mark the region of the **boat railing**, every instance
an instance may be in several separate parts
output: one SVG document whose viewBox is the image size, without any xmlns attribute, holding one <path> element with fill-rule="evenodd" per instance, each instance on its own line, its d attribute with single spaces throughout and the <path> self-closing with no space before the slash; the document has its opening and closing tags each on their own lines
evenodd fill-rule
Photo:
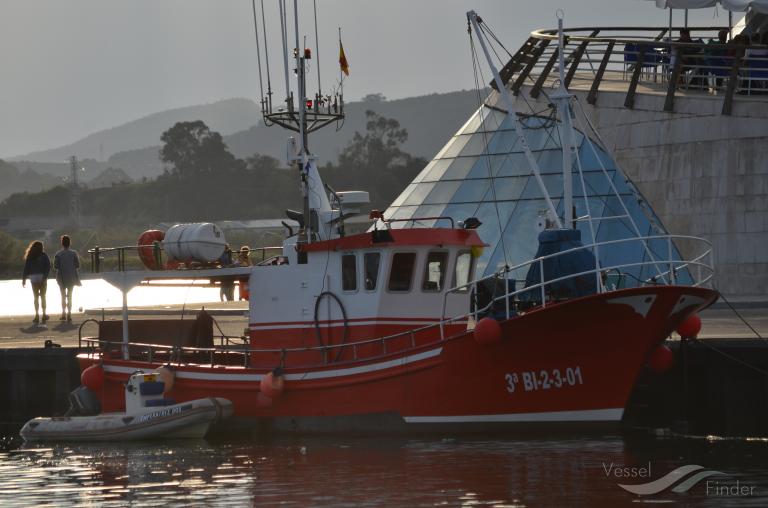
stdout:
<svg viewBox="0 0 768 508">
<path fill-rule="evenodd" d="M 134 352 L 134 360 L 137 353 L 144 353 L 143 359 L 148 363 L 155 363 L 159 360 L 172 365 L 181 363 L 183 359 L 194 357 L 198 359 L 197 364 L 203 358 L 207 359 L 209 364 L 215 365 L 217 354 L 242 354 L 242 367 L 251 367 L 251 355 L 261 353 L 278 354 L 283 361 L 292 353 L 317 353 L 319 358 L 335 357 L 332 353 L 351 348 L 353 361 L 361 360 L 360 348 L 381 345 L 381 356 L 386 356 L 399 350 L 389 346 L 394 340 L 409 336 L 409 346 L 413 348 L 420 346 L 427 347 L 449 338 L 437 333 L 442 330 L 444 324 L 468 319 L 469 315 L 451 318 L 444 321 L 389 335 L 347 343 L 285 348 L 260 348 L 247 345 L 233 345 L 223 343 L 218 347 L 206 347 L 165 345 L 136 342 L 109 341 L 93 337 L 80 338 L 80 349 L 89 354 L 95 354 L 97 350 L 106 351 L 119 351 L 126 357 L 130 357 L 130 353 Z M 429 330 L 436 333 L 429 341 L 417 341 L 417 335 Z"/>
<path fill-rule="evenodd" d="M 433 221 L 431 225 L 436 225 L 440 221 L 445 221 L 450 223 L 450 228 L 453 229 L 455 228 L 455 223 L 453 217 L 447 216 L 415 216 L 410 218 L 392 219 L 387 219 L 383 221 L 388 224 L 390 223 L 403 222 L 410 223 L 414 226 L 417 224 L 423 224 L 427 221 Z"/>
<path fill-rule="evenodd" d="M 442 318 L 445 316 L 449 295 L 470 291 L 473 302 L 471 315 L 475 322 L 483 315 L 498 314 L 508 319 L 522 309 L 541 307 L 576 296 L 567 294 L 557 295 L 553 289 L 560 283 L 591 278 L 594 282 L 595 291 L 600 293 L 631 287 L 683 284 L 693 286 L 711 286 L 714 274 L 711 243 L 705 239 L 684 235 L 654 235 L 605 241 L 576 247 L 540 257 L 512 266 L 506 266 L 490 275 L 450 289 L 444 294 Z M 597 263 L 589 269 L 554 277 L 545 273 L 545 262 L 583 251 L 591 252 L 596 260 L 600 253 L 604 255 L 634 242 L 639 242 L 644 245 L 645 255 L 652 259 L 610 264 Z M 493 282 L 493 290 L 486 302 L 478 302 L 479 287 L 486 282 Z M 687 242 L 688 251 L 692 251 L 689 259 L 679 258 L 675 242 Z M 529 275 L 533 266 L 538 267 L 538 279 L 530 280 Z M 638 276 L 646 267 L 651 275 L 642 278 Z M 618 275 L 618 281 L 610 283 L 611 271 Z M 664 243 L 664 252 L 658 252 L 658 243 Z M 496 294 L 497 282 L 501 282 L 502 289 Z M 655 250 L 650 249 L 649 242 L 657 243 Z M 524 287 L 517 289 L 517 282 L 524 282 Z M 516 277 L 524 271 L 525 277 Z"/>
<path fill-rule="evenodd" d="M 175 270 L 167 262 L 161 242 L 155 242 L 151 244 L 110 247 L 95 246 L 87 251 L 90 257 L 90 273 L 98 273 L 111 270 L 122 272 L 134 269 L 145 269 L 139 253 L 143 251 L 146 255 L 151 252 L 155 267 L 165 267 L 165 270 Z M 261 264 L 282 254 L 283 246 L 252 247 L 248 255 L 253 265 Z M 215 262 L 201 267 L 208 268 L 213 267 L 218 264 Z M 182 263 L 178 267 L 188 269 L 192 267 Z"/>
<path fill-rule="evenodd" d="M 718 32 L 729 29 L 725 26 L 688 27 L 693 42 L 679 42 L 679 34 L 682 27 L 645 27 L 593 27 L 565 29 L 565 54 L 564 85 L 570 89 L 587 91 L 587 103 L 596 104 L 600 92 L 625 92 L 624 106 L 631 109 L 634 105 L 637 92 L 665 96 L 663 111 L 674 111 L 676 98 L 682 94 L 707 96 L 722 99 L 721 114 L 731 115 L 734 99 L 744 97 L 766 100 L 768 92 L 768 46 L 735 39 L 723 44 L 718 42 Z M 555 86 L 559 79 L 556 69 L 558 57 L 557 30 L 543 29 L 532 32 L 527 40 L 501 71 L 503 81 L 510 84 L 513 94 L 518 95 L 524 86 L 529 86 L 529 95 L 535 99 L 548 87 Z"/>
<path fill-rule="evenodd" d="M 447 290 L 444 295 L 441 318 L 435 323 L 384 336 L 344 343 L 285 348 L 261 348 L 231 339 L 243 340 L 239 337 L 222 337 L 220 347 L 210 347 L 162 345 L 137 342 L 112 342 L 97 338 L 83 338 L 80 345 L 92 355 L 97 349 L 121 351 L 126 358 L 130 352 L 143 351 L 143 360 L 153 364 L 161 357 L 163 362 L 180 363 L 186 358 L 195 358 L 198 364 L 204 359 L 213 365 L 217 363 L 217 354 L 240 354 L 243 367 L 251 367 L 252 355 L 264 353 L 279 357 L 283 361 L 290 355 L 298 353 L 317 353 L 317 357 L 325 359 L 339 357 L 339 352 L 347 349 L 351 350 L 351 361 L 359 361 L 362 357 L 359 350 L 379 345 L 381 357 L 403 350 L 402 338 L 407 337 L 408 348 L 428 347 L 450 339 L 465 332 L 470 323 L 475 323 L 485 315 L 510 318 L 520 313 L 542 308 L 564 300 L 553 295 L 550 289 L 554 284 L 582 277 L 594 277 L 597 292 L 607 292 L 622 289 L 621 284 L 609 284 L 610 273 L 614 272 L 623 276 L 647 266 L 653 273 L 644 279 L 634 276 L 626 278 L 635 283 L 636 287 L 686 283 L 692 286 L 705 286 L 710 284 L 714 275 L 711 243 L 703 239 L 681 235 L 657 235 L 647 237 L 612 240 L 577 247 L 537 258 L 512 266 L 507 266 L 490 275 Z M 546 261 L 580 251 L 603 252 L 607 249 L 635 242 L 664 242 L 666 256 L 651 250 L 654 259 L 606 265 L 598 265 L 594 268 L 547 279 L 544 269 Z M 539 281 L 531 281 L 522 288 L 505 289 L 485 302 L 477 302 L 479 285 L 488 281 L 518 281 L 514 274 L 538 264 Z M 469 289 L 474 303 L 468 312 L 445 318 L 449 295 L 460 293 L 464 296 Z M 699 249 L 687 259 L 678 256 L 675 242 L 690 241 Z M 505 305 L 500 315 L 496 311 L 499 303 Z M 528 294 L 528 299 L 520 298 Z"/>
</svg>

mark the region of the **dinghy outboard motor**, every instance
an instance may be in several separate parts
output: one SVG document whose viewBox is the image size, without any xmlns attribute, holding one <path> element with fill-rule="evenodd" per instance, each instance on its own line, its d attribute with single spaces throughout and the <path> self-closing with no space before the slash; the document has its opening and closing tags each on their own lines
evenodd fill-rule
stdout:
<svg viewBox="0 0 768 508">
<path fill-rule="evenodd" d="M 101 406 L 95 393 L 85 386 L 80 386 L 68 394 L 70 406 L 64 416 L 91 416 L 100 414 L 101 410 Z"/>
</svg>

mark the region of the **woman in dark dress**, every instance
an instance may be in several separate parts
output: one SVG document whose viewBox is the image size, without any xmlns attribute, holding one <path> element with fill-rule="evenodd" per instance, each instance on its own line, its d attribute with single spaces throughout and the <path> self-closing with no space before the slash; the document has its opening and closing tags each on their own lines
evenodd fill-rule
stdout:
<svg viewBox="0 0 768 508">
<path fill-rule="evenodd" d="M 32 323 L 36 324 L 40 321 L 39 314 L 39 307 L 42 307 L 42 323 L 46 322 L 50 318 L 46 313 L 46 301 L 47 281 L 51 267 L 50 259 L 44 251 L 43 245 L 41 241 L 33 241 L 29 245 L 25 253 L 25 262 L 22 280 L 22 285 L 24 288 L 28 277 L 32 287 L 34 300 L 35 316 Z"/>
</svg>

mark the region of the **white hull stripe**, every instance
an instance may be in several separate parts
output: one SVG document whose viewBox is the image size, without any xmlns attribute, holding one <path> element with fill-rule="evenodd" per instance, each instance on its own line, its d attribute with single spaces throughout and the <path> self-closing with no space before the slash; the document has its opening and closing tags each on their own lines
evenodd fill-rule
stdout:
<svg viewBox="0 0 768 508">
<path fill-rule="evenodd" d="M 611 409 L 586 410 L 507 414 L 475 415 L 447 416 L 418 416 L 404 417 L 405 423 L 477 423 L 508 422 L 557 422 L 600 421 L 620 421 L 623 415 L 624 408 L 613 408 Z"/>
<path fill-rule="evenodd" d="M 286 375 L 286 380 L 299 380 L 322 379 L 378 371 L 409 364 L 440 355 L 442 351 L 442 346 L 435 349 L 396 359 L 374 364 L 369 364 L 356 367 L 352 367 L 344 369 L 328 370 L 309 372 L 302 374 L 292 374 Z"/>
<path fill-rule="evenodd" d="M 668 315 L 670 316 L 674 315 L 682 310 L 695 305 L 699 305 L 703 304 L 706 300 L 700 297 L 692 295 L 682 295 L 679 299 L 675 306 Z"/>
<path fill-rule="evenodd" d="M 371 320 L 367 321 L 354 321 L 347 323 L 350 328 L 360 326 L 383 325 L 396 325 L 420 327 L 430 325 L 436 325 L 439 321 L 386 321 Z M 269 325 L 249 324 L 249 330 L 269 330 L 292 329 L 300 329 L 315 328 L 314 322 L 306 322 L 304 323 L 277 325 Z M 323 322 L 318 323 L 320 328 L 329 328 L 344 327 L 343 321 L 341 322 L 333 322 L 331 323 Z M 457 321 L 449 325 L 466 325 L 467 321 Z"/>
<path fill-rule="evenodd" d="M 285 376 L 286 380 L 299 381 L 340 377 L 383 370 L 409 364 L 440 355 L 442 351 L 442 347 L 431 350 L 383 362 L 339 369 L 314 371 L 288 374 Z M 243 374 L 176 370 L 177 378 L 217 381 L 260 381 L 263 375 L 259 374 Z M 105 371 L 112 372 L 130 374 L 136 371 L 136 367 L 128 366 L 104 365 Z"/>
</svg>

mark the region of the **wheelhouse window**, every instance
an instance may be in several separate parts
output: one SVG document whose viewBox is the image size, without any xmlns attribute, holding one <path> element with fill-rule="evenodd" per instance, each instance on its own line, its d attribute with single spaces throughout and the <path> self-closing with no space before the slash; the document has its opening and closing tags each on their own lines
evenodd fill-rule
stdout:
<svg viewBox="0 0 768 508">
<path fill-rule="evenodd" d="M 388 291 L 409 291 L 411 287 L 411 283 L 416 260 L 416 253 L 397 252 L 393 256 L 391 269 L 388 284 Z"/>
<path fill-rule="evenodd" d="M 454 287 L 465 285 L 472 279 L 473 273 L 473 263 L 471 251 L 463 251 L 458 253 L 456 262 L 454 278 Z M 462 292 L 466 291 L 470 288 L 465 287 L 461 289 Z"/>
<path fill-rule="evenodd" d="M 341 257 L 342 283 L 342 290 L 347 291 L 356 291 L 357 289 L 356 256 L 353 254 L 346 254 Z"/>
<path fill-rule="evenodd" d="M 364 253 L 364 286 L 365 290 L 370 291 L 376 290 L 381 255 L 377 252 Z"/>
<path fill-rule="evenodd" d="M 448 252 L 441 251 L 428 252 L 427 261 L 425 265 L 424 276 L 422 286 L 422 290 L 426 292 L 438 292 L 444 289 L 445 274 L 448 262 Z"/>
</svg>

